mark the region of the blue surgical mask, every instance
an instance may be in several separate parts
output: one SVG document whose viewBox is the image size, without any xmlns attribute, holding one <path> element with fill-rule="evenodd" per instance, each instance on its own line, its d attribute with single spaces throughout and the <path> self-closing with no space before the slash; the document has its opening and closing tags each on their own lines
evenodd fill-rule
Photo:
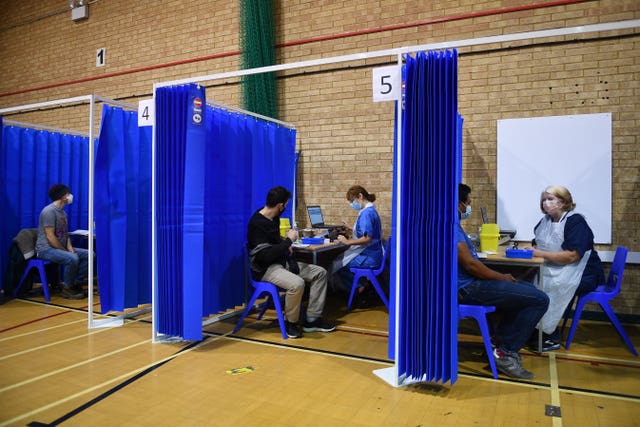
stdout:
<svg viewBox="0 0 640 427">
<path fill-rule="evenodd" d="M 461 214 L 460 220 L 464 220 L 471 216 L 472 210 L 471 205 L 467 205 L 466 208 L 465 212 Z"/>
<path fill-rule="evenodd" d="M 361 209 L 361 204 L 358 202 L 354 200 L 355 201 L 350 202 L 351 207 L 355 210 L 357 211 Z"/>
</svg>

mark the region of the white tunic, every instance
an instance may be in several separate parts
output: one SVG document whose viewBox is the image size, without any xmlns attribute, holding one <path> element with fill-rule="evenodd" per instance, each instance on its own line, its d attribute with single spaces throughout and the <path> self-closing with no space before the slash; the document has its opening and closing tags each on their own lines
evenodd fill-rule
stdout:
<svg viewBox="0 0 640 427">
<path fill-rule="evenodd" d="M 581 259 L 573 263 L 563 265 L 545 261 L 542 269 L 543 281 L 543 290 L 549 297 L 550 301 L 548 309 L 541 320 L 541 328 L 545 333 L 550 334 L 554 331 L 566 308 L 571 301 L 580 282 L 584 270 L 592 250 L 587 250 Z M 576 212 L 568 212 L 562 216 L 559 222 L 554 223 L 549 215 L 545 215 L 535 232 L 536 247 L 541 250 L 548 251 L 563 251 L 562 244 L 564 240 L 564 228 L 566 224 L 566 219 Z"/>
</svg>

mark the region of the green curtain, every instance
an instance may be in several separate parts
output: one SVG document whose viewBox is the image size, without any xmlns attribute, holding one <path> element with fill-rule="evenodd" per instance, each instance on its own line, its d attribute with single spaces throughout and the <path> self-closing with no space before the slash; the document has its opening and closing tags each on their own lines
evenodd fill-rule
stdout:
<svg viewBox="0 0 640 427">
<path fill-rule="evenodd" d="M 273 0 L 241 0 L 240 23 L 240 38 L 242 53 L 242 68 L 246 69 L 267 66 L 275 64 L 275 41 L 273 25 Z M 242 91 L 243 109 L 269 117 L 277 118 L 278 104 L 277 100 L 276 77 L 274 73 L 262 73 L 255 75 L 244 76 L 242 80 Z"/>
</svg>

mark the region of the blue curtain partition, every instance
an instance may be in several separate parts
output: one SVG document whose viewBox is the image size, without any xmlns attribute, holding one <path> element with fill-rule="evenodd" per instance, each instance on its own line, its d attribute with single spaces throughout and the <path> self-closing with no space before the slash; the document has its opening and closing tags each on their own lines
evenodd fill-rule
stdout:
<svg viewBox="0 0 640 427">
<path fill-rule="evenodd" d="M 399 263 L 392 267 L 400 269 L 400 299 L 398 312 L 399 320 L 399 345 L 396 360 L 399 375 L 411 380 L 433 382 L 455 382 L 457 378 L 457 295 L 455 291 L 457 275 L 457 253 L 454 237 L 454 227 L 457 220 L 457 185 L 460 179 L 461 151 L 461 120 L 457 112 L 457 51 L 419 53 L 406 58 L 406 88 L 402 130 L 403 142 L 401 150 L 402 170 L 396 172 L 401 178 L 400 197 L 402 220 L 395 219 L 397 232 L 400 236 Z"/>
<path fill-rule="evenodd" d="M 80 136 L 13 126 L 2 126 L 0 144 L 0 221 L 0 273 L 0 280 L 4 280 L 5 272 L 7 268 L 7 254 L 13 239 L 22 228 L 37 228 L 40 211 L 51 202 L 47 195 L 50 185 L 57 183 L 63 183 L 69 186 L 74 196 L 74 203 L 66 207 L 69 231 L 88 228 L 88 150 L 89 138 Z"/>
<path fill-rule="evenodd" d="M 191 339 L 201 339 L 201 314 L 203 259 L 202 253 L 204 224 L 203 220 L 205 187 L 204 168 L 206 129 L 203 121 L 205 96 L 204 89 L 194 85 L 171 88 L 161 88 L 156 91 L 156 217 L 157 257 L 156 261 L 158 298 L 156 307 L 159 333 Z M 196 316 L 189 315 L 196 312 Z"/>
<path fill-rule="evenodd" d="M 156 93 L 156 213 L 158 292 L 158 333 L 198 340 L 202 337 L 202 318 L 242 304 L 245 298 L 243 249 L 248 221 L 253 212 L 263 206 L 268 189 L 278 184 L 292 189 L 295 177 L 295 131 L 272 123 L 206 105 L 204 89 L 189 84 L 188 86 L 159 88 Z"/>
<path fill-rule="evenodd" d="M 98 146 L 96 152 L 94 194 L 94 212 L 96 240 L 97 268 L 99 276 L 101 312 L 120 311 L 151 302 L 151 127 L 137 127 L 137 112 L 104 105 Z"/>
<path fill-rule="evenodd" d="M 205 118 L 207 130 L 207 148 L 205 160 L 208 165 L 205 182 L 204 279 L 202 316 L 207 316 L 242 304 L 245 300 L 243 247 L 245 240 L 248 221 L 253 212 L 264 205 L 267 192 L 272 186 L 281 185 L 293 189 L 295 174 L 295 131 L 276 124 L 245 115 L 207 106 Z"/>
</svg>

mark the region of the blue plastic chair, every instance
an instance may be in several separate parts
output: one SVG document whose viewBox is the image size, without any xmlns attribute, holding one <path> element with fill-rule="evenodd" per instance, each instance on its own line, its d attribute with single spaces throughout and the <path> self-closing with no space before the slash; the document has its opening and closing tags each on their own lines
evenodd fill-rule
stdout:
<svg viewBox="0 0 640 427">
<path fill-rule="evenodd" d="M 493 354 L 493 350 L 491 340 L 489 324 L 487 320 L 487 314 L 493 312 L 497 309 L 493 306 L 471 305 L 459 304 L 458 309 L 458 316 L 459 320 L 469 317 L 475 319 L 479 326 L 484 343 L 485 349 L 493 375 L 494 379 L 498 379 L 498 374 Z"/>
<path fill-rule="evenodd" d="M 574 314 L 570 331 L 565 345 L 566 349 L 569 349 L 585 304 L 591 302 L 597 302 L 607 315 L 621 337 L 636 357 L 638 354 L 611 307 L 609 302 L 619 294 L 628 252 L 628 248 L 619 246 L 616 251 L 609 275 L 606 283 L 597 287 L 595 290 L 579 297 Z M 567 319 L 565 318 L 564 324 Z"/>
<path fill-rule="evenodd" d="M 285 321 L 280 301 L 279 288 L 275 285 L 269 282 L 254 280 L 250 266 L 250 262 L 248 262 L 248 276 L 249 282 L 254 289 L 254 291 L 240 319 L 234 328 L 233 333 L 236 333 L 240 328 L 244 320 L 251 310 L 252 310 L 256 300 L 266 293 L 267 295 L 267 299 L 264 303 L 257 319 L 260 320 L 272 301 L 278 318 L 278 320 L 283 339 L 288 339 L 285 326 Z M 249 260 L 248 253 L 245 259 Z"/>
<path fill-rule="evenodd" d="M 29 260 L 23 275 L 18 285 L 14 291 L 13 296 L 16 297 L 22 285 L 27 277 L 29 273 L 32 268 L 36 268 L 39 272 L 42 285 L 42 289 L 45 297 L 46 302 L 50 302 L 50 297 L 47 278 L 46 276 L 45 265 L 50 264 L 50 261 L 39 259 L 33 258 Z"/>
<path fill-rule="evenodd" d="M 355 274 L 353 280 L 347 308 L 349 312 L 353 298 L 358 287 L 358 282 L 361 277 L 365 277 L 371 282 L 387 309 L 389 309 L 389 303 L 376 277 L 383 272 L 385 268 L 387 255 L 391 249 L 392 238 L 390 236 L 387 241 L 380 266 L 376 269 L 362 268 L 350 268 L 350 271 Z"/>
</svg>

